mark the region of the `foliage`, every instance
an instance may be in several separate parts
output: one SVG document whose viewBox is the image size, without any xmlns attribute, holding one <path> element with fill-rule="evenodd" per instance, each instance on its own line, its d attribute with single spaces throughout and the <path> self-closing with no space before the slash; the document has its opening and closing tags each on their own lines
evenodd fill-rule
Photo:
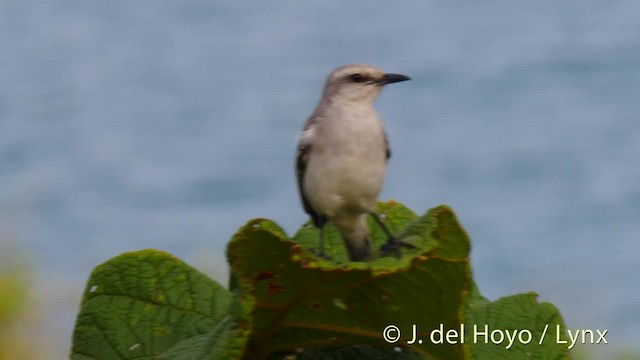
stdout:
<svg viewBox="0 0 640 360">
<path fill-rule="evenodd" d="M 419 217 L 399 203 L 391 202 L 378 204 L 385 222 L 398 237 L 417 246 L 416 250 L 403 250 L 403 254 L 376 254 L 366 262 L 349 262 L 337 231 L 329 225 L 326 235 L 328 260 L 314 256 L 318 237 L 317 231 L 307 223 L 290 239 L 275 222 L 263 219 L 252 220 L 238 231 L 228 245 L 227 254 L 231 269 L 229 291 L 177 258 L 157 250 L 146 250 L 120 255 L 97 267 L 91 275 L 84 295 L 73 338 L 72 359 L 414 359 L 569 359 L 565 344 L 557 344 L 556 337 L 564 339 L 564 324 L 558 311 L 550 304 L 537 302 L 535 293 L 515 295 L 491 302 L 481 296 L 474 283 L 469 259 L 470 241 L 451 209 L 442 205 Z M 384 233 L 371 220 L 369 226 L 376 249 L 385 241 Z M 392 338 L 385 341 L 383 333 Z"/>
</svg>

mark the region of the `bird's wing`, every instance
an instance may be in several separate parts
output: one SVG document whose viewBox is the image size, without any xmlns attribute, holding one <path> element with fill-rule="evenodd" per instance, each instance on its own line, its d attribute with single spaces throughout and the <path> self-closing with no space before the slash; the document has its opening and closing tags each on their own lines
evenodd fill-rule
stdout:
<svg viewBox="0 0 640 360">
<path fill-rule="evenodd" d="M 323 215 L 318 213 L 310 204 L 304 192 L 304 179 L 308 162 L 308 158 L 311 150 L 312 145 L 310 140 L 311 134 L 313 130 L 310 123 L 308 123 L 301 136 L 297 151 L 296 162 L 296 172 L 298 188 L 304 209 L 311 217 L 316 227 L 322 227 L 326 221 L 326 217 Z"/>
<path fill-rule="evenodd" d="M 296 162 L 296 171 L 298 188 L 304 209 L 311 217 L 316 227 L 321 227 L 326 220 L 325 216 L 317 212 L 310 204 L 304 192 L 304 179 L 309 153 L 311 149 L 311 145 L 302 143 L 298 146 Z"/>
<path fill-rule="evenodd" d="M 384 139 L 386 154 L 386 160 L 388 160 L 391 156 L 391 151 L 389 143 L 388 136 L 386 132 L 384 132 Z"/>
</svg>

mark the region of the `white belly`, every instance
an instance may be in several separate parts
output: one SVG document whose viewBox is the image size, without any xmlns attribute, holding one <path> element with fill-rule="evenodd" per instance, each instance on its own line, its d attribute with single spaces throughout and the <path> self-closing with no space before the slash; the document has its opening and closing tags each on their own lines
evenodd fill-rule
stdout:
<svg viewBox="0 0 640 360">
<path fill-rule="evenodd" d="M 332 218 L 341 214 L 359 214 L 373 211 L 383 184 L 386 165 L 386 146 L 383 129 L 377 117 L 372 117 L 369 123 L 363 122 L 344 122 L 337 128 L 317 128 L 318 134 L 323 141 L 314 142 L 312 146 L 303 185 L 305 193 L 312 207 L 322 214 Z"/>
</svg>

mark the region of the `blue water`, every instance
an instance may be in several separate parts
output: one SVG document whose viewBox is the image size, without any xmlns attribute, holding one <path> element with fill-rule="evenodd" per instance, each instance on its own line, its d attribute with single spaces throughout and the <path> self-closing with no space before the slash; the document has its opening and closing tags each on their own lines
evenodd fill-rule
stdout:
<svg viewBox="0 0 640 360">
<path fill-rule="evenodd" d="M 35 267 L 49 326 L 61 338 L 53 352 L 64 358 L 84 282 L 95 265 L 122 252 L 151 247 L 165 250 L 204 267 L 225 282 L 224 246 L 236 229 L 253 217 L 273 218 L 291 233 L 307 219 L 298 202 L 292 167 L 297 132 L 314 107 L 326 75 L 337 65 L 359 61 L 411 76 L 413 81 L 387 87 L 377 104 L 390 137 L 393 153 L 382 199 L 397 199 L 419 213 L 442 202 L 453 206 L 473 240 L 472 260 L 479 287 L 490 299 L 532 289 L 559 307 L 571 329 L 608 329 L 609 346 L 636 346 L 640 329 L 640 238 L 640 3 L 632 1 L 495 2 L 467 3 L 411 1 L 363 5 L 333 1 L 306 3 L 290 1 L 256 2 L 179 0 L 150 2 L 122 1 L 0 1 L 0 232 L 13 248 L 26 249 Z"/>
</svg>

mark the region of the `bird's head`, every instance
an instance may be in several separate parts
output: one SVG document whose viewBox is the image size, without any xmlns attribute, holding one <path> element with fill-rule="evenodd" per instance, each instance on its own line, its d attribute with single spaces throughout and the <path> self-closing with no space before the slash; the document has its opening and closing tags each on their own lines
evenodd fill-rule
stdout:
<svg viewBox="0 0 640 360">
<path fill-rule="evenodd" d="M 334 70 L 327 79 L 324 90 L 324 95 L 325 99 L 337 99 L 349 101 L 364 102 L 373 102 L 380 92 L 384 85 L 392 83 L 410 80 L 408 76 L 397 74 L 385 73 L 378 69 L 369 65 L 351 64 L 341 66 Z"/>
</svg>

